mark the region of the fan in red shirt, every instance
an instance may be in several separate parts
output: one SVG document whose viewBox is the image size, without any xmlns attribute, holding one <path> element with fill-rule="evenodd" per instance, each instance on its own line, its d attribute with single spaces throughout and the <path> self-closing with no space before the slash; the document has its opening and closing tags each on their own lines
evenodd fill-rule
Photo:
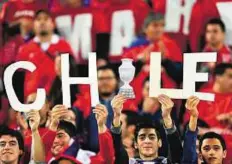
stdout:
<svg viewBox="0 0 232 164">
<path fill-rule="evenodd" d="M 232 135 L 232 131 L 227 123 L 229 123 L 225 120 L 228 119 L 226 116 L 232 112 L 232 65 L 230 64 L 222 63 L 218 65 L 217 65 L 214 72 L 215 80 L 215 81 L 212 88 L 205 89 L 199 90 L 202 92 L 209 92 L 215 94 L 215 101 L 213 102 L 201 101 L 198 106 L 199 114 L 199 119 L 200 119 L 206 122 L 209 126 L 215 130 L 215 129 L 223 135 L 223 136 L 226 140 L 228 147 L 228 156 L 229 158 L 232 154 L 232 144 L 231 139 Z M 188 117 L 187 113 L 185 116 L 185 120 L 187 121 L 189 117 Z"/>
<path fill-rule="evenodd" d="M 206 52 L 217 52 L 218 56 L 217 57 L 217 64 L 222 63 L 231 63 L 232 61 L 232 52 L 229 47 L 225 44 L 225 34 L 226 28 L 223 22 L 219 19 L 212 19 L 207 23 L 206 27 L 206 31 L 205 35 L 206 41 L 206 45 L 203 51 Z M 212 64 L 211 65 L 212 67 Z"/>
<path fill-rule="evenodd" d="M 181 72 L 173 73 L 174 69 L 170 68 L 170 66 L 179 67 L 181 71 L 181 66 L 182 59 L 182 55 L 180 50 L 175 41 L 164 35 L 164 16 L 159 13 L 155 13 L 151 12 L 145 20 L 143 28 L 144 35 L 139 37 L 132 43 L 131 48 L 122 56 L 125 58 L 131 58 L 135 61 L 137 65 L 142 65 L 143 68 L 140 72 L 138 66 L 136 71 L 139 72 L 132 84 L 136 89 L 135 89 L 140 95 L 136 95 L 136 99 L 139 99 L 141 97 L 141 92 L 143 84 L 144 79 L 149 76 L 150 52 L 161 52 L 162 56 L 162 65 L 164 69 L 162 69 L 162 75 L 163 87 L 168 88 L 175 88 L 177 83 L 182 82 L 172 75 L 176 74 L 177 75 L 182 74 Z"/>
<path fill-rule="evenodd" d="M 71 48 L 67 42 L 59 37 L 59 36 L 54 34 L 53 29 L 54 31 L 54 24 L 51 17 L 49 12 L 45 10 L 39 10 L 36 14 L 34 24 L 35 33 L 36 35 L 34 39 L 21 47 L 17 58 L 20 61 L 29 61 L 33 63 L 37 67 L 35 71 L 31 73 L 32 72 L 26 72 L 25 87 L 24 92 L 25 90 L 25 97 L 31 93 L 36 92 L 37 88 L 45 88 L 47 94 L 49 92 L 52 84 L 56 76 L 55 67 L 55 57 L 63 53 L 67 53 L 72 54 Z"/>
<path fill-rule="evenodd" d="M 8 23 L 8 24 L 12 25 L 20 23 L 20 25 L 21 33 L 23 37 L 27 37 L 28 33 L 32 31 L 33 27 L 33 21 L 35 14 L 35 12 L 41 9 L 48 9 L 48 0 L 12 0 L 3 4 L 3 8 L 1 12 L 0 16 L 3 21 Z"/>
<path fill-rule="evenodd" d="M 42 136 L 35 131 L 38 131 L 38 126 L 39 116 L 36 112 L 32 111 L 27 114 L 27 118 L 29 119 L 30 126 L 32 130 L 32 138 L 34 142 L 32 145 L 33 154 L 32 155 L 32 160 L 34 161 L 45 162 L 45 155 L 46 157 L 46 163 L 51 163 L 53 161 L 62 157 L 70 158 L 75 161 L 75 163 L 81 164 L 82 163 L 103 164 L 107 163 L 108 164 L 113 164 L 115 159 L 114 154 L 113 141 L 112 137 L 105 124 L 108 114 L 106 107 L 104 105 L 98 104 L 93 111 L 96 116 L 97 125 L 99 138 L 100 152 L 96 155 L 95 153 L 81 149 L 77 141 L 75 141 L 76 129 L 74 125 L 70 122 L 64 121 L 60 121 L 57 128 L 56 135 L 55 140 L 54 138 L 53 144 L 49 152 L 50 153 L 45 153 L 44 148 L 44 143 L 40 141 Z"/>
<path fill-rule="evenodd" d="M 225 63 L 232 63 L 232 52 L 230 48 L 225 43 L 225 36 L 226 28 L 224 24 L 221 19 L 215 18 L 213 19 L 212 19 L 207 23 L 206 28 L 205 38 L 206 42 L 205 48 L 202 50 L 205 52 L 217 52 L 217 62 L 215 63 L 202 63 L 201 65 L 201 69 L 204 70 L 208 70 L 212 72 L 216 65 L 216 64 Z M 209 83 L 205 84 L 204 84 L 202 88 L 208 88 L 212 87 L 214 80 L 212 76 L 209 81 Z"/>
<path fill-rule="evenodd" d="M 191 51 L 195 52 L 199 51 L 202 47 L 204 31 L 204 28 L 206 24 L 210 19 L 219 17 L 219 13 L 215 4 L 219 1 L 225 1 L 227 2 L 232 0 L 191 0 L 192 1 L 186 0 L 150 0 L 153 4 L 153 8 L 155 12 L 159 12 L 165 14 L 165 30 L 169 36 L 177 41 L 178 45 L 185 53 L 187 49 L 189 44 Z"/>
<path fill-rule="evenodd" d="M 88 58 L 89 52 L 96 52 L 96 46 L 98 39 L 97 35 L 103 33 L 108 33 L 109 29 L 105 21 L 105 14 L 99 10 L 95 8 L 87 7 L 82 7 L 82 0 L 65 0 L 64 3 L 59 5 L 60 7 L 53 8 L 54 19 L 58 30 L 60 34 L 68 40 L 71 46 L 74 53 L 75 58 L 78 63 L 85 64 Z"/>
</svg>

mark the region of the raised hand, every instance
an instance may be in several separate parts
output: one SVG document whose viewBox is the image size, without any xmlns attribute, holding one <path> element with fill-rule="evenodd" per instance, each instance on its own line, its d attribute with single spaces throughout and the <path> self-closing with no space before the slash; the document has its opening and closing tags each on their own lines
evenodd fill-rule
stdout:
<svg viewBox="0 0 232 164">
<path fill-rule="evenodd" d="M 113 109 L 115 115 L 120 115 L 123 108 L 123 105 L 126 100 L 126 98 L 122 95 L 116 95 L 111 102 L 111 105 Z"/>
<path fill-rule="evenodd" d="M 167 96 L 165 95 L 159 95 L 158 98 L 158 100 L 161 104 L 162 115 L 163 119 L 164 117 L 168 117 L 171 116 L 171 112 L 174 105 L 173 101 Z"/>
<path fill-rule="evenodd" d="M 188 111 L 189 112 L 191 116 L 196 117 L 198 117 L 198 113 L 199 114 L 197 109 L 197 105 L 198 105 L 200 101 L 198 97 L 194 96 L 192 96 L 188 98 L 186 103 L 185 106 Z"/>
<path fill-rule="evenodd" d="M 51 120 L 54 121 L 59 121 L 60 118 L 68 113 L 68 108 L 67 108 L 63 105 L 57 105 L 54 107 L 53 108 L 51 112 Z"/>
<path fill-rule="evenodd" d="M 116 95 L 111 102 L 111 103 L 114 113 L 113 126 L 115 127 L 119 127 L 121 124 L 120 120 L 121 112 L 123 108 L 123 105 L 126 100 L 126 98 L 122 95 Z"/>
<path fill-rule="evenodd" d="M 23 114 L 22 116 L 20 112 L 17 112 L 16 115 L 16 121 L 19 126 L 21 130 L 27 130 L 28 129 L 28 125 L 24 117 L 23 118 Z"/>
<path fill-rule="evenodd" d="M 173 101 L 167 96 L 165 95 L 159 95 L 158 98 L 158 100 L 161 104 L 162 115 L 165 127 L 168 128 L 172 128 L 173 126 L 171 115 L 171 112 L 174 105 Z"/>
<path fill-rule="evenodd" d="M 57 105 L 54 107 L 53 108 L 50 114 L 51 115 L 51 119 L 49 127 L 50 130 L 56 131 L 58 125 L 61 117 L 66 116 L 64 115 L 68 114 L 68 109 L 63 105 Z"/>
<path fill-rule="evenodd" d="M 189 129 L 192 131 L 196 131 L 197 125 L 198 114 L 199 114 L 197 109 L 197 105 L 198 105 L 200 101 L 198 97 L 194 96 L 190 96 L 192 97 L 189 97 L 185 105 L 186 108 L 190 114 Z"/>
<path fill-rule="evenodd" d="M 31 129 L 32 132 L 34 132 L 38 130 L 40 122 L 40 116 L 39 111 L 31 110 L 31 111 L 26 113 L 26 117 L 28 121 L 29 119 L 29 125 Z"/>
<path fill-rule="evenodd" d="M 103 105 L 102 104 L 98 104 L 98 106 L 97 104 L 94 110 L 93 108 L 93 113 L 97 115 L 95 115 L 97 121 L 99 133 L 102 133 L 106 131 L 106 121 L 108 116 L 108 112 L 107 108 Z"/>
</svg>

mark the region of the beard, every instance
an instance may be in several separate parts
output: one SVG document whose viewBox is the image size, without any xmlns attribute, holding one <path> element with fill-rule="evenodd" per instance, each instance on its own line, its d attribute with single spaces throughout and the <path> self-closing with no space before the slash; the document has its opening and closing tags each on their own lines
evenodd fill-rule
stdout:
<svg viewBox="0 0 232 164">
<path fill-rule="evenodd" d="M 104 97 L 108 97 L 112 95 L 112 92 L 104 92 L 99 94 Z"/>
<path fill-rule="evenodd" d="M 41 31 L 40 34 L 40 36 L 47 36 L 48 34 L 48 32 L 46 31 Z"/>
</svg>

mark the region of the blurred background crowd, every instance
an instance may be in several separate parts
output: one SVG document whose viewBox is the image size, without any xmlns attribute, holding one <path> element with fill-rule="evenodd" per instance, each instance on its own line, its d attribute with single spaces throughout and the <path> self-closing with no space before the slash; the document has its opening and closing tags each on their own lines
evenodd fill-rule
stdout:
<svg viewBox="0 0 232 164">
<path fill-rule="evenodd" d="M 51 124 L 52 117 L 71 121 L 77 128 L 76 134 L 83 147 L 95 152 L 99 151 L 97 124 L 90 103 L 90 89 L 88 85 L 71 85 L 71 96 L 72 108 L 58 113 L 55 106 L 62 103 L 62 94 L 60 53 L 70 53 L 70 76 L 88 77 L 88 69 L 92 68 L 88 64 L 88 52 L 96 52 L 97 56 L 99 98 L 101 103 L 107 107 L 109 115 L 106 123 L 107 127 L 111 126 L 113 118 L 113 112 L 111 101 L 118 91 L 121 84 L 118 74 L 118 68 L 121 64 L 121 58 L 131 58 L 136 69 L 135 77 L 131 83 L 134 89 L 136 98 L 125 101 L 122 112 L 122 141 L 130 157 L 134 157 L 137 151 L 132 147 L 136 122 L 150 120 L 161 123 L 161 109 L 158 99 L 149 97 L 149 90 L 150 52 L 161 52 L 162 58 L 161 87 L 166 88 L 182 88 L 183 76 L 183 53 L 206 52 L 217 52 L 217 63 L 199 63 L 197 67 L 198 72 L 209 72 L 209 82 L 196 84 L 197 91 L 215 93 L 215 102 L 201 101 L 198 106 L 199 115 L 198 126 L 198 137 L 209 131 L 213 131 L 223 136 L 226 141 L 229 161 L 232 156 L 232 55 L 231 46 L 226 39 L 232 37 L 227 35 L 227 30 L 232 28 L 226 26 L 221 18 L 217 3 L 230 3 L 232 0 L 7 0 L 1 2 L 0 23 L 0 125 L 6 125 L 10 128 L 20 130 L 24 136 L 26 141 L 29 134 L 25 115 L 12 109 L 7 98 L 3 83 L 4 68 L 17 61 L 31 61 L 38 67 L 33 73 L 23 70 L 18 70 L 13 76 L 13 85 L 19 100 L 23 103 L 31 103 L 35 100 L 37 88 L 45 88 L 47 96 L 46 102 L 39 113 L 41 118 L 40 123 L 45 143 L 49 144 L 49 133 L 47 129 Z M 189 117 L 185 110 L 185 100 L 174 100 L 175 105 L 172 111 L 172 117 L 180 134 L 184 133 Z"/>
</svg>

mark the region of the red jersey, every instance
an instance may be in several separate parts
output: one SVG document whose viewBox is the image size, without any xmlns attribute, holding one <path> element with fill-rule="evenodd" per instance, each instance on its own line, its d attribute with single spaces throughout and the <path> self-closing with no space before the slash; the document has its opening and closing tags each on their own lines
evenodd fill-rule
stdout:
<svg viewBox="0 0 232 164">
<path fill-rule="evenodd" d="M 194 52 L 199 51 L 201 38 L 204 34 L 205 24 L 212 18 L 219 17 L 218 11 L 216 7 L 216 3 L 211 0 L 153 0 L 153 7 L 155 12 L 159 12 L 165 14 L 165 30 L 169 35 L 171 37 L 177 42 L 182 51 L 186 52 L 188 40 L 192 51 Z"/>
<path fill-rule="evenodd" d="M 0 66 L 5 66 L 9 64 L 14 62 L 16 58 L 16 56 L 18 52 L 19 47 L 24 43 L 23 38 L 19 35 L 9 39 L 1 48 L 0 46 Z"/>
<path fill-rule="evenodd" d="M 215 101 L 212 102 L 208 101 L 201 101 L 198 106 L 199 115 L 199 119 L 201 119 L 207 123 L 210 127 L 225 128 L 226 128 L 225 126 L 220 123 L 217 119 L 217 117 L 218 115 L 227 113 L 232 112 L 232 93 L 224 94 L 215 93 L 212 89 L 212 88 L 208 89 L 203 89 L 199 91 L 202 92 L 207 92 L 215 94 Z M 185 120 L 187 121 L 189 117 L 188 118 L 188 114 L 185 115 Z"/>
<path fill-rule="evenodd" d="M 52 155 L 51 150 L 47 155 L 46 159 L 47 163 L 50 163 L 55 160 L 63 157 L 64 158 L 69 159 L 77 164 L 83 164 L 87 163 L 96 164 L 114 164 L 115 158 L 114 152 L 114 148 L 113 141 L 111 133 L 107 130 L 106 132 L 99 134 L 99 141 L 100 149 L 98 154 L 96 156 L 95 153 L 94 153 L 87 150 L 78 149 L 78 150 L 77 154 L 70 155 L 66 155 L 65 152 L 67 149 L 71 147 L 75 153 L 76 149 L 73 147 L 73 143 L 72 138 L 69 144 L 69 147 L 66 147 L 64 151 L 55 157 L 52 157 Z"/>
<path fill-rule="evenodd" d="M 175 42 L 175 41 L 166 36 L 164 36 L 161 38 L 161 42 L 164 44 L 165 50 L 165 57 L 170 60 L 177 62 L 182 62 L 182 60 L 183 60 L 181 51 Z M 143 45 L 141 46 L 137 46 L 139 47 L 132 48 L 128 50 L 123 54 L 123 58 L 130 58 L 136 61 L 138 60 L 138 56 L 149 46 L 147 45 Z M 154 42 L 152 51 L 150 52 L 160 52 L 159 42 Z M 148 59 L 147 63 L 149 64 L 150 62 Z"/>
<path fill-rule="evenodd" d="M 77 62 L 81 63 L 85 62 L 88 58 L 88 53 L 91 52 L 95 52 L 96 50 L 96 34 L 108 32 L 109 27 L 108 29 L 106 22 L 105 24 L 105 15 L 101 11 L 97 9 L 84 7 L 78 8 L 73 8 L 62 6 L 53 10 L 55 23 L 58 30 L 62 36 L 66 38 L 66 39 L 70 44 L 74 53 L 75 58 Z"/>
<path fill-rule="evenodd" d="M 232 63 L 232 52 L 230 48 L 228 46 L 224 45 L 223 46 L 221 49 L 217 51 L 217 64 L 222 63 Z M 203 51 L 206 52 L 214 52 L 216 51 L 211 48 L 207 46 L 206 46 Z"/>
<path fill-rule="evenodd" d="M 39 128 L 38 130 L 45 147 L 45 151 L 47 155 L 48 153 L 49 152 L 51 148 L 56 135 L 56 132 L 52 131 L 47 128 Z M 23 162 L 25 162 L 30 159 L 30 157 L 32 141 L 31 131 L 29 130 L 27 130 L 24 134 L 24 139 L 25 143 L 24 143 L 26 150 L 27 153 L 24 160 L 26 160 Z"/>
<path fill-rule="evenodd" d="M 56 76 L 55 69 L 54 61 L 56 56 L 63 53 L 67 53 L 72 54 L 72 52 L 71 48 L 67 42 L 56 35 L 53 35 L 50 43 L 40 43 L 38 38 L 36 37 L 31 41 L 20 48 L 19 53 L 17 57 L 17 60 L 22 61 L 29 61 L 33 63 L 37 68 L 36 69 L 33 73 L 29 72 L 26 72 L 25 86 L 24 90 L 25 94 L 25 96 L 27 96 L 32 93 L 37 92 L 35 91 L 39 88 L 44 88 L 47 94 L 49 92 L 52 84 Z"/>
<path fill-rule="evenodd" d="M 9 23 L 17 21 L 21 18 L 25 18 L 32 19 L 34 18 L 35 14 L 36 11 L 42 9 L 47 9 L 48 7 L 48 1 L 46 0 L 36 0 L 33 2 L 29 3 L 25 3 L 21 0 L 16 0 L 12 1 L 9 1 L 3 4 L 2 10 L 0 16 L 0 18 Z"/>
</svg>

